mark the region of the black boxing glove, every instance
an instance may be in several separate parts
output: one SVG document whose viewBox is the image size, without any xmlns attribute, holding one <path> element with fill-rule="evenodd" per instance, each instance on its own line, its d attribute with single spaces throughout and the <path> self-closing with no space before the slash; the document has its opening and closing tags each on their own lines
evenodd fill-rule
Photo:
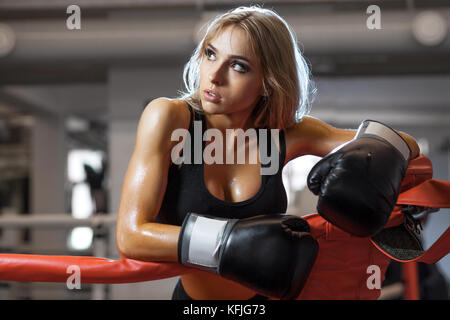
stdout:
<svg viewBox="0 0 450 320">
<path fill-rule="evenodd" d="M 309 233 L 309 226 L 306 221 L 298 217 L 284 214 L 270 215 L 263 215 L 242 219 L 227 219 L 189 213 L 184 220 L 179 236 L 178 247 L 178 254 L 179 262 L 185 265 L 216 273 L 223 277 L 237 282 L 261 294 L 282 299 L 295 299 L 300 293 L 305 283 L 317 256 L 318 248 L 318 243 Z"/>
<path fill-rule="evenodd" d="M 326 220 L 345 231 L 356 236 L 365 237 L 372 236 L 381 231 L 386 224 L 397 201 L 401 183 L 406 172 L 411 152 L 409 146 L 399 134 L 389 127 L 379 122 L 367 120 L 362 122 L 354 138 L 331 152 L 318 162 L 311 170 L 307 179 L 308 188 L 316 195 L 318 195 L 317 211 Z"/>
</svg>

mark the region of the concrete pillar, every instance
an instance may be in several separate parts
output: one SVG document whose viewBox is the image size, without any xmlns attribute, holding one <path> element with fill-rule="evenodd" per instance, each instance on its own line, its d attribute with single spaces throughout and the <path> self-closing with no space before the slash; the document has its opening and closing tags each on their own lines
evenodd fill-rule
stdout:
<svg viewBox="0 0 450 320">
<path fill-rule="evenodd" d="M 44 213 L 66 213 L 65 198 L 65 188 L 67 156 L 64 120 L 63 116 L 36 116 L 34 126 L 32 130 L 31 157 L 31 181 L 30 185 L 31 189 L 31 211 L 33 214 Z M 31 235 L 31 241 L 30 245 L 36 244 L 36 247 L 40 250 L 51 252 L 65 250 L 67 239 L 66 230 L 57 230 L 33 229 Z"/>
<path fill-rule="evenodd" d="M 65 194 L 64 192 L 66 172 L 67 154 L 65 143 L 65 138 L 64 119 L 60 116 L 36 116 L 32 134 L 32 147 L 31 188 L 31 212 L 36 213 L 61 213 L 66 211 L 64 198 Z"/>
</svg>

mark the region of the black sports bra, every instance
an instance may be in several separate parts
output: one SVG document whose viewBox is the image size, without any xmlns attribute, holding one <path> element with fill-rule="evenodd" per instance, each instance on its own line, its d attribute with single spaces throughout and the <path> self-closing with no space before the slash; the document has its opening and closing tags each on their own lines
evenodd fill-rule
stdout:
<svg viewBox="0 0 450 320">
<path fill-rule="evenodd" d="M 201 164 L 195 164 L 193 160 L 190 164 L 184 163 L 180 165 L 172 163 L 169 169 L 167 185 L 164 198 L 158 215 L 156 221 L 162 223 L 181 226 L 186 214 L 189 212 L 227 218 L 244 218 L 264 214 L 272 214 L 285 213 L 287 208 L 287 197 L 282 178 L 282 171 L 285 158 L 285 140 L 284 133 L 281 129 L 279 132 L 280 146 L 280 152 L 275 148 L 271 148 L 271 144 L 272 134 L 267 134 L 268 155 L 272 150 L 278 153 L 279 159 L 278 171 L 272 175 L 261 175 L 262 182 L 260 188 L 256 194 L 247 200 L 238 202 L 230 202 L 219 199 L 210 193 L 205 184 L 204 179 L 203 160 Z M 194 129 L 193 114 L 195 120 L 202 121 L 202 138 L 206 128 L 206 121 L 204 115 L 194 111 L 189 105 L 191 116 L 189 131 L 194 142 Z M 191 155 L 194 155 L 194 143 L 191 143 Z M 202 152 L 205 147 L 205 141 L 202 140 Z M 264 168 L 264 163 L 260 165 Z"/>
</svg>

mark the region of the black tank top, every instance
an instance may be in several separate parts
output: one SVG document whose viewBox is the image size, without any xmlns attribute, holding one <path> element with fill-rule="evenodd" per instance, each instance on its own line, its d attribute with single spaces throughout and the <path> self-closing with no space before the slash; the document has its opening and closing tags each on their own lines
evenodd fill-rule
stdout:
<svg viewBox="0 0 450 320">
<path fill-rule="evenodd" d="M 164 198 L 156 221 L 161 223 L 181 226 L 187 213 L 190 212 L 226 218 L 244 218 L 263 214 L 267 215 L 281 213 L 285 213 L 287 208 L 287 197 L 282 178 L 282 171 L 285 159 L 285 139 L 283 130 L 280 130 L 279 135 L 280 143 L 279 162 L 278 171 L 272 175 L 261 175 L 261 186 L 257 193 L 249 199 L 238 202 L 230 202 L 219 199 L 210 193 L 204 181 L 203 159 L 201 164 L 195 164 L 193 160 L 190 164 L 183 163 L 182 165 L 171 163 L 168 174 L 168 180 Z M 192 111 L 190 105 L 191 117 L 189 132 L 192 138 L 191 145 L 191 155 L 194 156 L 194 127 L 192 114 L 197 121 L 202 120 L 202 138 L 206 128 L 206 121 L 204 115 Z M 267 134 L 268 155 L 272 150 L 270 141 L 272 134 Z M 205 147 L 205 141 L 202 140 L 202 153 Z M 276 147 L 274 152 L 279 152 Z M 259 134 L 257 134 L 258 140 L 259 146 Z M 264 167 L 263 162 L 260 166 Z"/>
</svg>

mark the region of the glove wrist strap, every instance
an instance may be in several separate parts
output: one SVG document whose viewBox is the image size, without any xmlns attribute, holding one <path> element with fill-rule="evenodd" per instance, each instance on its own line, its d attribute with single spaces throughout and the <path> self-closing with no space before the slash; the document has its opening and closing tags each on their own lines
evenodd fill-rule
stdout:
<svg viewBox="0 0 450 320">
<path fill-rule="evenodd" d="M 193 213 L 189 213 L 184 220 L 179 241 L 179 259 L 182 264 L 195 266 L 202 269 L 217 272 L 219 261 L 219 255 L 225 232 L 225 229 L 229 229 L 230 224 L 234 224 L 234 220 L 212 217 L 208 217 Z"/>
<path fill-rule="evenodd" d="M 370 120 L 366 120 L 361 123 L 355 136 L 355 139 L 365 137 L 371 137 L 375 136 L 383 139 L 389 143 L 398 150 L 405 160 L 405 161 L 409 161 L 410 156 L 411 152 L 409 146 L 401 136 L 394 130 L 388 126 L 382 123 L 376 121 Z"/>
</svg>

